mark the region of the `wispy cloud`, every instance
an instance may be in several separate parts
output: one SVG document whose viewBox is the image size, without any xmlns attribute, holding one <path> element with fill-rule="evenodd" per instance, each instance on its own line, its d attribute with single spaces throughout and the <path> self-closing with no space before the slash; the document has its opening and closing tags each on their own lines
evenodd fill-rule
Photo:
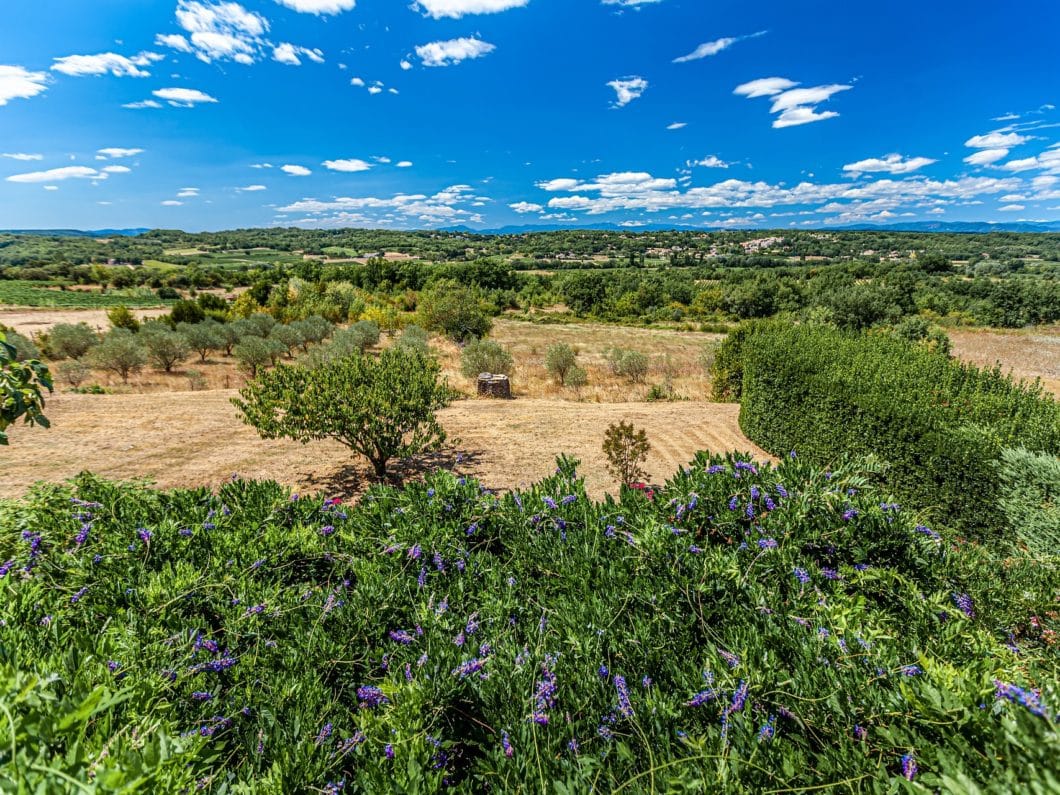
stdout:
<svg viewBox="0 0 1060 795">
<path fill-rule="evenodd" d="M 285 165 L 280 168 L 281 170 L 289 175 L 299 177 L 303 177 L 311 175 L 312 171 L 304 166 L 296 165 Z"/>
<path fill-rule="evenodd" d="M 354 173 L 367 171 L 371 169 L 373 165 L 361 159 L 339 159 L 324 161 L 322 165 L 326 168 L 333 171 L 348 173 Z"/>
<path fill-rule="evenodd" d="M 666 129 L 672 131 L 681 129 L 687 126 L 687 123 L 683 122 L 675 122 L 668 125 Z"/>
<path fill-rule="evenodd" d="M 760 37 L 765 35 L 769 32 L 764 30 L 755 33 L 736 37 L 727 37 L 704 43 L 688 54 L 674 59 L 672 63 L 685 63 L 706 58 L 717 54 L 739 42 Z"/>
<path fill-rule="evenodd" d="M 311 49 L 294 45 L 289 43 L 283 43 L 273 48 L 273 60 L 287 65 L 296 66 L 300 66 L 302 62 L 301 58 L 304 57 L 318 64 L 324 63 L 324 59 L 323 52 L 318 49 Z"/>
<path fill-rule="evenodd" d="M 613 107 L 620 108 L 641 97 L 649 86 L 648 81 L 642 77 L 636 76 L 608 81 L 607 86 L 611 87 L 616 93 L 616 100 Z"/>
<path fill-rule="evenodd" d="M 0 157 L 20 161 L 36 161 L 43 160 L 43 155 L 39 154 L 17 153 L 0 153 Z"/>
<path fill-rule="evenodd" d="M 183 88 L 166 88 L 152 92 L 154 96 L 167 102 L 173 107 L 193 107 L 198 104 L 218 103 L 217 99 L 199 90 Z"/>
<path fill-rule="evenodd" d="M 10 100 L 31 98 L 47 90 L 48 76 L 45 72 L 32 72 L 20 66 L 8 65 L 0 65 L 0 107 L 6 105 Z"/>
<path fill-rule="evenodd" d="M 448 18 L 457 19 L 470 14 L 488 14 L 497 13 L 528 5 L 529 0 L 419 0 L 412 5 L 422 10 L 424 14 L 435 19 Z"/>
<path fill-rule="evenodd" d="M 816 107 L 836 94 L 851 89 L 851 85 L 835 84 L 804 88 L 796 88 L 800 84 L 785 78 L 771 77 L 748 82 L 737 87 L 733 93 L 750 98 L 772 97 L 773 101 L 770 113 L 777 115 L 772 126 L 779 129 L 821 121 L 839 116 L 839 112 L 831 111 L 818 112 Z"/>
<path fill-rule="evenodd" d="M 465 37 L 456 39 L 432 42 L 415 47 L 417 55 L 425 67 L 442 67 L 458 64 L 467 59 L 476 59 L 487 55 L 496 49 L 495 45 L 478 39 Z"/>
<path fill-rule="evenodd" d="M 93 55 L 73 55 L 57 58 L 51 69 L 69 76 L 97 76 L 109 74 L 118 77 L 133 77 L 144 78 L 150 76 L 150 72 L 143 68 L 164 59 L 162 55 L 150 52 L 143 52 L 130 58 L 119 54 L 109 52 Z"/>
<path fill-rule="evenodd" d="M 47 183 L 72 179 L 88 179 L 99 180 L 108 178 L 108 173 L 84 166 L 68 166 L 44 171 L 19 174 L 8 176 L 6 180 L 13 183 Z"/>
<path fill-rule="evenodd" d="M 182 52 L 192 52 L 201 60 L 207 63 L 220 60 L 229 60 L 246 65 L 254 63 L 260 56 L 264 41 L 264 35 L 269 31 L 269 22 L 262 15 L 252 12 L 235 2 L 199 2 L 195 0 L 179 0 L 176 12 L 177 23 L 187 34 L 187 38 L 178 34 L 160 35 L 155 41 Z"/>
<path fill-rule="evenodd" d="M 308 13 L 318 15 L 332 15 L 353 9 L 356 5 L 356 0 L 276 0 L 279 4 L 301 13 Z"/>
<path fill-rule="evenodd" d="M 935 159 L 920 157 L 906 158 L 899 154 L 890 154 L 882 158 L 870 158 L 844 165 L 842 171 L 855 175 L 880 172 L 896 175 L 912 173 L 926 166 L 936 163 Z"/>
<path fill-rule="evenodd" d="M 96 160 L 111 159 L 119 159 L 133 157 L 139 154 L 142 154 L 144 150 L 140 148 L 130 148 L 111 147 L 98 150 Z"/>
</svg>

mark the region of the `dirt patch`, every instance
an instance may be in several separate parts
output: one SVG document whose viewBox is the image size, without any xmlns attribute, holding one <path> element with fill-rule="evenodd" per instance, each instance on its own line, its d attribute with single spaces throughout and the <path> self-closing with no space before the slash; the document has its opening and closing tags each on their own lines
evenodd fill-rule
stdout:
<svg viewBox="0 0 1060 795">
<path fill-rule="evenodd" d="M 1060 327 L 1044 327 L 1030 331 L 1008 331 L 952 330 L 948 331 L 953 344 L 953 352 L 955 356 L 981 367 L 991 367 L 999 361 L 1003 371 L 1021 379 L 1032 380 L 1040 377 L 1045 389 L 1060 396 Z"/>
<path fill-rule="evenodd" d="M 58 309 L 0 308 L 0 325 L 5 325 L 28 337 L 40 332 L 48 330 L 51 326 L 61 323 L 74 324 L 84 322 L 95 330 L 102 332 L 108 331 L 110 327 L 105 310 L 101 309 L 69 310 Z M 168 314 L 169 308 L 158 307 L 149 309 L 130 309 L 134 316 L 141 320 Z"/>
<path fill-rule="evenodd" d="M 305 446 L 294 442 L 261 440 L 254 430 L 242 424 L 229 400 L 235 391 L 218 391 L 141 395 L 58 395 L 47 405 L 52 429 L 26 428 L 20 424 L 10 429 L 11 447 L 0 448 L 0 497 L 20 496 L 37 480 L 60 481 L 87 469 L 112 479 L 149 478 L 163 487 L 216 486 L 235 473 L 247 478 L 271 478 L 301 490 L 348 496 L 368 485 L 368 470 L 338 443 L 320 441 Z M 461 472 L 478 477 L 493 488 L 507 489 L 532 482 L 553 472 L 555 455 L 565 452 L 581 459 L 589 490 L 596 496 L 614 488 L 600 448 L 605 427 L 622 419 L 646 430 L 653 447 L 647 467 L 654 481 L 664 481 L 702 449 L 720 452 L 737 449 L 768 458 L 739 432 L 736 405 L 686 402 L 661 404 L 585 404 L 543 400 L 461 401 L 442 412 L 441 419 L 454 444 L 447 454 Z"/>
</svg>

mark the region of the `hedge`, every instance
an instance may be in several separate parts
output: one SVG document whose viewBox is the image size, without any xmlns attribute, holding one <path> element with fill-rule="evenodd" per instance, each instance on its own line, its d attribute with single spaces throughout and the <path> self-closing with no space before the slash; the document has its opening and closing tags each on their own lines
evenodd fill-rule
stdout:
<svg viewBox="0 0 1060 795">
<path fill-rule="evenodd" d="M 849 455 L 873 455 L 884 462 L 884 483 L 901 499 L 918 508 L 932 511 L 938 521 L 978 537 L 993 536 L 1007 523 L 998 504 L 1001 487 L 998 472 L 1003 449 L 1017 447 L 1048 454 L 1060 454 L 1060 406 L 1036 384 L 1016 383 L 997 368 L 982 370 L 906 342 L 881 335 L 852 334 L 821 326 L 795 326 L 770 323 L 758 325 L 736 339 L 738 367 L 742 368 L 740 425 L 747 436 L 768 451 L 781 456 L 792 450 L 823 466 Z"/>
</svg>

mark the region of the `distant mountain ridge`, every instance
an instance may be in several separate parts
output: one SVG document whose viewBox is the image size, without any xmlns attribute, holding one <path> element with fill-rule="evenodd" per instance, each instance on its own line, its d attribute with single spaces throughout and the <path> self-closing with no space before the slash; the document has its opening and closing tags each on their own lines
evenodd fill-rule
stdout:
<svg viewBox="0 0 1060 795">
<path fill-rule="evenodd" d="M 138 229 L 113 229 L 91 230 L 59 229 L 13 230 L 0 230 L 0 234 L 32 235 L 46 237 L 102 237 L 137 236 L 153 230 L 147 228 Z"/>
<path fill-rule="evenodd" d="M 1060 233 L 1060 221 L 1050 222 L 964 222 L 920 221 L 916 222 L 885 224 L 859 224 L 798 230 L 803 231 L 855 231 L 986 234 L 993 232 L 1020 233 Z M 611 223 L 576 225 L 531 224 L 513 225 L 490 229 L 476 229 L 465 226 L 446 227 L 436 231 L 463 234 L 496 235 L 515 235 L 563 231 L 640 232 L 691 231 L 706 232 L 729 231 L 785 232 L 786 228 L 744 226 L 721 229 L 669 224 L 649 224 L 634 226 Z M 62 229 L 0 230 L 0 234 L 32 235 L 46 237 L 88 237 L 92 238 L 137 236 L 150 232 L 151 228 L 88 230 Z"/>
</svg>

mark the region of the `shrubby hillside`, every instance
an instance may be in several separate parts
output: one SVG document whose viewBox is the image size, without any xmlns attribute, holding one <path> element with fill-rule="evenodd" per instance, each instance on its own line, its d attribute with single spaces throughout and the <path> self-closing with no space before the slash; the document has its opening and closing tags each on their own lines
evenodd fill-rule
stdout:
<svg viewBox="0 0 1060 795">
<path fill-rule="evenodd" d="M 164 492 L 82 476 L 70 486 L 42 485 L 23 500 L 0 504 L 0 783 L 15 791 L 288 792 L 775 792 L 796 790 L 1045 793 L 1060 790 L 1060 742 L 1057 735 L 1056 570 L 1043 560 L 1005 559 L 927 527 L 854 467 L 827 471 L 789 457 L 775 467 L 702 456 L 654 492 L 624 491 L 622 502 L 588 500 L 572 461 L 560 460 L 556 474 L 527 490 L 501 496 L 446 471 L 403 489 L 377 487 L 357 507 L 289 494 L 277 484 L 234 479 L 219 489 Z"/>
</svg>

